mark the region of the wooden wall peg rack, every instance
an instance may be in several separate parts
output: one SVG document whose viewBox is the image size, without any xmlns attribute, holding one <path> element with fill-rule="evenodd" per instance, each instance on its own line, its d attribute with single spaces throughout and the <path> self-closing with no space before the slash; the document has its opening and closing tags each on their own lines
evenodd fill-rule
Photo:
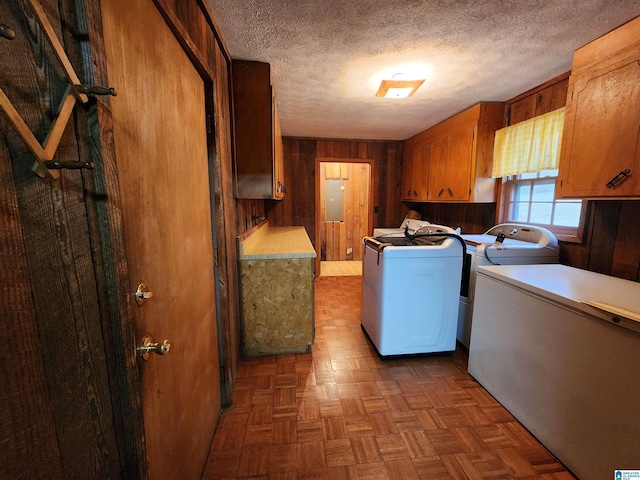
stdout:
<svg viewBox="0 0 640 480">
<path fill-rule="evenodd" d="M 43 178 L 57 179 L 60 174 L 58 169 L 66 169 L 93 168 L 93 162 L 54 161 L 53 158 L 76 102 L 87 103 L 88 98 L 87 94 L 116 96 L 115 89 L 106 87 L 92 86 L 81 84 L 54 30 L 38 0 L 27 0 L 31 7 L 38 22 L 44 31 L 69 81 L 69 85 L 59 106 L 49 132 L 41 145 L 19 113 L 0 87 L 0 105 L 23 141 L 36 158 L 33 169 L 36 174 Z M 7 25 L 1 25 L 8 34 L 2 36 L 10 40 L 15 37 L 15 33 Z"/>
</svg>

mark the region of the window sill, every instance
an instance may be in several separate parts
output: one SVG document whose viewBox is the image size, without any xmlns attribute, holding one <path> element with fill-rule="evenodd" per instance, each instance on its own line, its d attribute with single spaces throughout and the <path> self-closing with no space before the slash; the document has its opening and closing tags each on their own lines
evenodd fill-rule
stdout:
<svg viewBox="0 0 640 480">
<path fill-rule="evenodd" d="M 528 225 L 537 226 L 545 228 L 555 235 L 558 241 L 558 242 L 571 243 L 582 243 L 583 232 L 583 228 L 558 227 L 542 224 L 531 223 L 527 223 Z M 513 222 L 514 223 L 519 223 L 512 220 L 506 220 L 505 223 Z"/>
<path fill-rule="evenodd" d="M 577 235 L 556 234 L 556 237 L 559 242 L 568 243 L 574 243 L 578 244 L 582 243 L 582 238 L 576 234 Z"/>
</svg>

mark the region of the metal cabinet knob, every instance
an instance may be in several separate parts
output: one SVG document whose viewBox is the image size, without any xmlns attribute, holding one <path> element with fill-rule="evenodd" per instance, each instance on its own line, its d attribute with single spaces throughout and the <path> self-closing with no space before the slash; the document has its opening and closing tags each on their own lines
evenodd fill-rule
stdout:
<svg viewBox="0 0 640 480">
<path fill-rule="evenodd" d="M 142 345 L 137 348 L 138 355 L 142 356 L 146 361 L 148 358 L 150 353 L 154 353 L 160 355 L 166 355 L 170 350 L 171 346 L 167 339 L 160 342 L 154 342 L 152 336 L 144 336 Z"/>
</svg>

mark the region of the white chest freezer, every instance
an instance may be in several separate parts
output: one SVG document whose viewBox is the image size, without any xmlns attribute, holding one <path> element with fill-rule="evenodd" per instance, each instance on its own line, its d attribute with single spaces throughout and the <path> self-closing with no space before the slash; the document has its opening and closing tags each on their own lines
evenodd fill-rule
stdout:
<svg viewBox="0 0 640 480">
<path fill-rule="evenodd" d="M 561 265 L 519 265 L 478 267 L 469 356 L 469 373 L 581 480 L 614 478 L 614 470 L 640 470 L 640 283 L 620 279 Z"/>
</svg>

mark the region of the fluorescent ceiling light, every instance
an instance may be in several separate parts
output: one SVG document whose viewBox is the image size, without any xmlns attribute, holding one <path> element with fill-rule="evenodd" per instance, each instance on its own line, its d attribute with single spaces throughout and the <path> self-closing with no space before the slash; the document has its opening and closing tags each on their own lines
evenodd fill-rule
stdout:
<svg viewBox="0 0 640 480">
<path fill-rule="evenodd" d="M 376 94 L 377 97 L 394 98 L 405 98 L 414 95 L 418 88 L 423 84 L 425 80 L 397 80 L 382 80 L 379 89 Z"/>
</svg>

